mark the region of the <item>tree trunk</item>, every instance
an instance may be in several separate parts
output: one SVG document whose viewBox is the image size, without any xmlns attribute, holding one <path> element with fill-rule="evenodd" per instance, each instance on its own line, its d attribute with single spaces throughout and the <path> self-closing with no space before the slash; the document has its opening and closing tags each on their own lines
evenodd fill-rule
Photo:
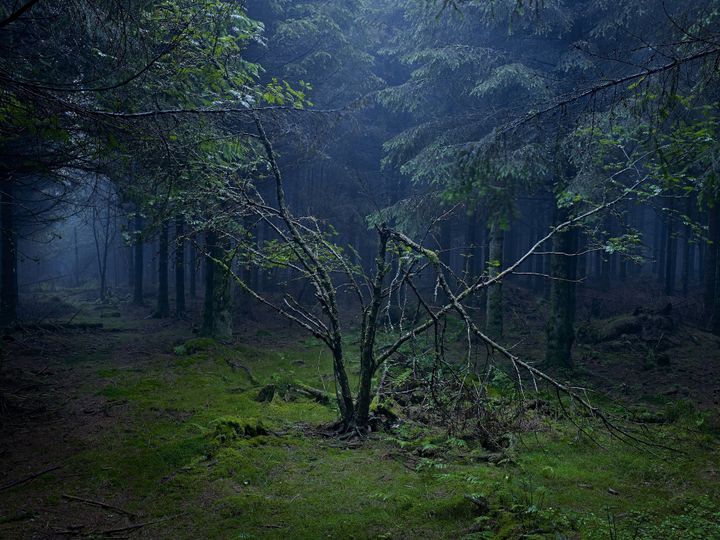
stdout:
<svg viewBox="0 0 720 540">
<path fill-rule="evenodd" d="M 100 287 L 99 294 L 101 303 L 106 300 L 107 282 L 108 255 L 111 241 L 110 235 L 112 200 L 108 196 L 106 211 L 106 220 L 103 224 L 102 216 L 102 212 L 96 209 L 93 210 L 93 219 L 92 228 L 97 258 Z M 76 250 L 77 248 L 77 236 L 76 238 Z M 100 232 L 97 227 L 100 227 Z"/>
<path fill-rule="evenodd" d="M 453 228 L 453 218 L 447 215 L 440 225 L 440 239 L 439 243 L 440 259 L 443 264 L 452 269 L 452 250 Z"/>
<path fill-rule="evenodd" d="M 698 243 L 697 249 L 698 259 L 696 269 L 697 272 L 696 279 L 699 284 L 704 284 L 705 280 L 705 259 L 707 251 L 707 247 L 706 242 L 701 239 Z M 702 218 L 698 218 L 698 222 L 701 221 Z"/>
<path fill-rule="evenodd" d="M 372 378 L 376 369 L 374 354 L 377 328 L 379 323 L 378 318 L 383 298 L 383 283 L 389 267 L 386 261 L 387 246 L 390 234 L 383 228 L 380 233 L 377 261 L 376 275 L 374 279 L 372 300 L 363 327 L 363 332 L 360 355 L 360 381 L 357 402 L 355 408 L 355 422 L 357 427 L 363 430 L 367 428 L 369 417 L 369 411 L 371 400 L 371 394 Z"/>
<path fill-rule="evenodd" d="M 159 240 L 158 265 L 158 278 L 157 301 L 157 306 L 155 314 L 155 318 L 166 318 L 170 316 L 169 299 L 168 266 L 169 230 L 168 222 L 164 222 L 161 227 L 161 231 Z"/>
<path fill-rule="evenodd" d="M 576 291 L 579 286 L 582 290 L 587 280 L 588 276 L 588 253 L 577 256 L 577 265 L 576 278 L 581 282 L 576 284 Z M 582 252 L 587 250 L 588 243 L 587 236 L 579 231 L 578 234 L 578 252 Z"/>
<path fill-rule="evenodd" d="M 208 231 L 205 236 L 205 250 L 207 254 L 205 255 L 204 276 L 204 288 L 203 321 L 201 329 L 201 334 L 205 336 L 212 336 L 213 332 L 215 315 L 214 314 L 215 305 L 213 300 L 214 294 L 214 275 L 215 265 L 210 256 L 214 251 L 214 247 L 216 242 L 216 234 L 212 231 Z"/>
<path fill-rule="evenodd" d="M 534 243 L 538 241 L 543 234 L 544 228 L 542 217 L 544 213 L 539 211 L 534 216 L 533 225 L 534 230 L 530 240 Z M 532 271 L 537 274 L 543 274 L 544 270 L 544 260 L 542 255 L 536 255 L 531 259 Z M 534 276 L 532 279 L 532 288 L 534 292 L 541 293 L 545 286 L 545 278 L 538 276 Z"/>
<path fill-rule="evenodd" d="M 690 285 L 690 277 L 693 270 L 694 257 L 694 253 L 691 242 L 692 234 L 692 228 L 690 224 L 685 224 L 683 228 L 682 247 L 682 273 L 681 277 L 682 287 L 682 293 L 684 297 L 688 297 Z M 693 220 L 696 218 L 695 213 L 696 204 L 694 196 L 687 198 L 686 214 L 689 220 Z"/>
<path fill-rule="evenodd" d="M 134 287 L 133 303 L 138 306 L 144 305 L 143 292 L 144 256 L 143 233 L 143 219 L 138 209 L 136 210 L 134 221 L 133 242 L 134 240 L 134 270 L 133 289 Z"/>
<path fill-rule="evenodd" d="M 190 298 L 194 300 L 197 295 L 197 251 L 193 243 L 191 243 L 189 253 L 189 269 L 190 273 L 189 280 L 189 292 Z"/>
<path fill-rule="evenodd" d="M 600 283 L 599 283 L 601 290 L 608 291 L 610 287 L 611 275 L 611 256 L 612 255 L 603 250 L 599 252 L 600 274 Z M 603 224 L 604 228 L 603 239 L 604 244 L 612 237 L 612 222 L 610 217 L 606 217 Z"/>
<path fill-rule="evenodd" d="M 658 242 L 659 249 L 658 274 L 658 278 L 659 284 L 664 285 L 665 283 L 667 269 L 668 243 L 668 237 L 667 235 L 669 223 L 669 218 L 662 213 L 659 218 L 660 220 L 660 228 L 659 226 L 660 236 Z"/>
<path fill-rule="evenodd" d="M 131 219 L 128 219 L 128 232 L 130 233 L 131 243 L 127 247 L 127 282 L 130 289 L 134 288 L 135 269 L 134 262 L 134 235 L 132 234 L 133 228 L 133 223 Z"/>
<path fill-rule="evenodd" d="M 228 257 L 226 251 L 219 241 L 217 234 L 213 231 L 209 231 L 206 236 L 205 295 L 203 319 L 203 324 L 201 330 L 202 335 L 225 341 L 232 339 L 232 305 L 228 271 L 214 260 L 223 261 Z"/>
<path fill-rule="evenodd" d="M 478 273 L 478 266 L 477 248 L 478 242 L 477 233 L 478 229 L 477 222 L 477 212 L 474 208 L 467 216 L 467 224 L 465 240 L 465 266 L 464 271 L 471 281 Z"/>
<path fill-rule="evenodd" d="M 74 283 L 75 287 L 80 287 L 80 270 L 79 249 L 78 242 L 77 227 L 74 227 L 73 234 L 74 232 Z"/>
<path fill-rule="evenodd" d="M 181 318 L 186 310 L 185 299 L 185 250 L 184 227 L 184 222 L 182 218 L 178 217 L 175 222 L 175 278 L 176 300 L 176 317 Z"/>
<path fill-rule="evenodd" d="M 216 339 L 223 341 L 228 341 L 232 339 L 232 296 L 228 271 L 220 265 L 216 265 L 214 276 L 214 284 L 213 288 L 215 307 L 215 319 L 213 335 Z M 227 247 L 217 242 L 216 249 L 215 258 L 219 260 L 227 260 Z"/>
<path fill-rule="evenodd" d="M 653 214 L 653 258 L 652 271 L 660 280 L 663 269 L 660 267 L 663 262 L 662 256 L 663 248 L 662 250 L 663 226 L 661 217 L 656 210 Z"/>
<path fill-rule="evenodd" d="M 574 323 L 576 307 L 576 297 L 577 257 L 558 255 L 558 253 L 576 253 L 578 248 L 578 229 L 573 229 L 554 235 L 553 240 L 553 254 L 551 260 L 551 276 L 550 315 L 546 329 L 547 341 L 545 361 L 547 365 L 568 368 L 572 368 L 573 364 L 571 352 L 575 338 Z M 567 210 L 557 210 L 557 223 L 565 222 L 569 217 Z"/>
<path fill-rule="evenodd" d="M 503 336 L 503 307 L 502 284 L 497 283 L 487 288 L 486 315 L 486 331 L 490 337 L 496 339 Z M 488 273 L 491 278 L 497 276 L 502 269 L 503 264 L 504 242 L 504 234 L 499 219 L 495 218 L 492 223 L 490 232 L 489 245 Z"/>
<path fill-rule="evenodd" d="M 715 259 L 716 264 L 715 269 L 715 286 L 713 308 L 710 327 L 712 332 L 716 335 L 720 336 L 720 279 L 717 278 L 720 276 L 720 252 L 717 252 Z"/>
<path fill-rule="evenodd" d="M 0 224 L 1 228 L 0 253 L 2 260 L 2 266 L 0 274 L 0 325 L 5 326 L 11 325 L 16 321 L 19 301 L 17 270 L 18 261 L 17 252 L 17 233 L 14 226 L 14 205 L 13 188 L 11 182 L 6 180 L 0 198 Z"/>
<path fill-rule="evenodd" d="M 720 205 L 715 204 L 707 209 L 708 230 L 708 242 L 704 254 L 704 285 L 703 302 L 704 320 L 708 328 L 713 326 L 712 322 L 716 309 L 716 296 L 718 249 L 718 240 L 720 240 Z"/>
<path fill-rule="evenodd" d="M 670 213 L 666 218 L 665 239 L 665 270 L 664 274 L 665 282 L 664 291 L 667 296 L 673 295 L 675 291 L 676 272 L 677 260 L 677 241 L 674 229 L 675 225 L 675 221 L 673 213 L 674 207 L 674 199 L 671 199 L 670 206 Z"/>
</svg>

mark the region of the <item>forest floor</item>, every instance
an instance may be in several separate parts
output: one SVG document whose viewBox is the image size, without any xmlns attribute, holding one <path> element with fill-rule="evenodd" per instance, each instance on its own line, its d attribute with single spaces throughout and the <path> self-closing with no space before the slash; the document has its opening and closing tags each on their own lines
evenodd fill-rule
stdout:
<svg viewBox="0 0 720 540">
<path fill-rule="evenodd" d="M 282 325 L 248 325 L 231 346 L 193 338 L 190 322 L 144 319 L 147 311 L 120 304 L 106 306 L 76 300 L 61 314 L 52 314 L 56 322 L 103 323 L 103 328 L 19 331 L 6 339 L 0 386 L 4 398 L 0 430 L 0 538 L 394 538 L 463 538 L 720 539 L 720 436 L 714 390 L 720 383 L 720 349 L 716 338 L 685 326 L 660 353 L 638 355 L 636 338 L 622 334 L 601 343 L 578 346 L 578 373 L 653 422 L 645 425 L 653 437 L 678 451 L 633 448 L 595 430 L 593 437 L 602 448 L 561 417 L 545 417 L 532 432 L 520 433 L 513 447 L 494 463 L 472 443 L 408 422 L 389 433 L 376 433 L 364 441 L 345 442 L 325 435 L 323 427 L 336 418 L 335 408 L 305 398 L 285 399 L 279 394 L 267 404 L 256 400 L 260 387 L 298 382 L 330 391 L 332 369 L 327 355 L 315 344 Z M 530 337 L 521 347 L 532 350 Z"/>
</svg>

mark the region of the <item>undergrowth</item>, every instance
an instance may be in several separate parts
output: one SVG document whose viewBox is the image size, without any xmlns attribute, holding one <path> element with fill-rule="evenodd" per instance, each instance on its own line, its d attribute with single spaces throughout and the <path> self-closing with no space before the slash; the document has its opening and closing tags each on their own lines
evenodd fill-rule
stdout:
<svg viewBox="0 0 720 540">
<path fill-rule="evenodd" d="M 665 404 L 664 422 L 650 426 L 656 438 L 672 442 L 682 453 L 636 449 L 594 431 L 591 438 L 557 415 L 532 412 L 541 428 L 513 433 L 504 444 L 490 449 L 482 439 L 403 417 L 403 405 L 383 403 L 397 414 L 384 431 L 357 445 L 322 436 L 322 426 L 337 418 L 337 409 L 302 397 L 290 399 L 278 393 L 268 404 L 255 400 L 263 385 L 294 381 L 333 393 L 331 359 L 313 344 L 275 351 L 245 345 L 231 347 L 204 340 L 191 340 L 137 370 L 118 369 L 93 357 L 104 387 L 99 394 L 110 403 L 127 403 L 127 412 L 73 459 L 73 467 L 83 473 L 60 486 L 49 476 L 34 485 L 47 491 L 49 504 L 62 505 L 61 494 L 69 490 L 125 497 L 125 507 L 146 516 L 174 518 L 152 527 L 150 538 L 455 538 L 500 539 L 533 538 L 641 539 L 674 538 L 705 539 L 720 538 L 719 448 L 717 434 L 705 427 L 702 415 L 686 404 Z M 498 400 L 505 381 L 500 376 L 494 386 Z"/>
</svg>

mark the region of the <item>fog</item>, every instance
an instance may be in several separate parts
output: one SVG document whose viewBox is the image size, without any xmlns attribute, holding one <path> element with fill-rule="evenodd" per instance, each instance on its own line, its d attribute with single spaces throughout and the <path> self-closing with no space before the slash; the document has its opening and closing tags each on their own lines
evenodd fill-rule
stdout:
<svg viewBox="0 0 720 540">
<path fill-rule="evenodd" d="M 96 537 L 199 538 L 718 538 L 720 489 L 714 464 L 720 455 L 720 192 L 718 158 L 720 7 L 719 1 L 602 0 L 100 0 L 3 0 L 0 4 L 0 294 L 0 536 L 11 538 Z"/>
</svg>

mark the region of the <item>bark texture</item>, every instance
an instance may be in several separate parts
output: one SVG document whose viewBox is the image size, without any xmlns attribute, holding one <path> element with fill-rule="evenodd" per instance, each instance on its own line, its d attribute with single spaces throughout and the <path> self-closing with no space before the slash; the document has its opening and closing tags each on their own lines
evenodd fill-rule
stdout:
<svg viewBox="0 0 720 540">
<path fill-rule="evenodd" d="M 577 256 L 572 255 L 578 251 L 578 229 L 571 229 L 556 234 L 553 239 L 553 254 L 551 258 L 551 273 L 550 314 L 546 330 L 547 340 L 545 361 L 547 365 L 568 368 L 573 367 L 572 354 L 572 348 L 575 338 L 574 324 L 576 307 Z M 566 221 L 570 218 L 565 211 L 557 211 L 557 223 Z"/>
</svg>

